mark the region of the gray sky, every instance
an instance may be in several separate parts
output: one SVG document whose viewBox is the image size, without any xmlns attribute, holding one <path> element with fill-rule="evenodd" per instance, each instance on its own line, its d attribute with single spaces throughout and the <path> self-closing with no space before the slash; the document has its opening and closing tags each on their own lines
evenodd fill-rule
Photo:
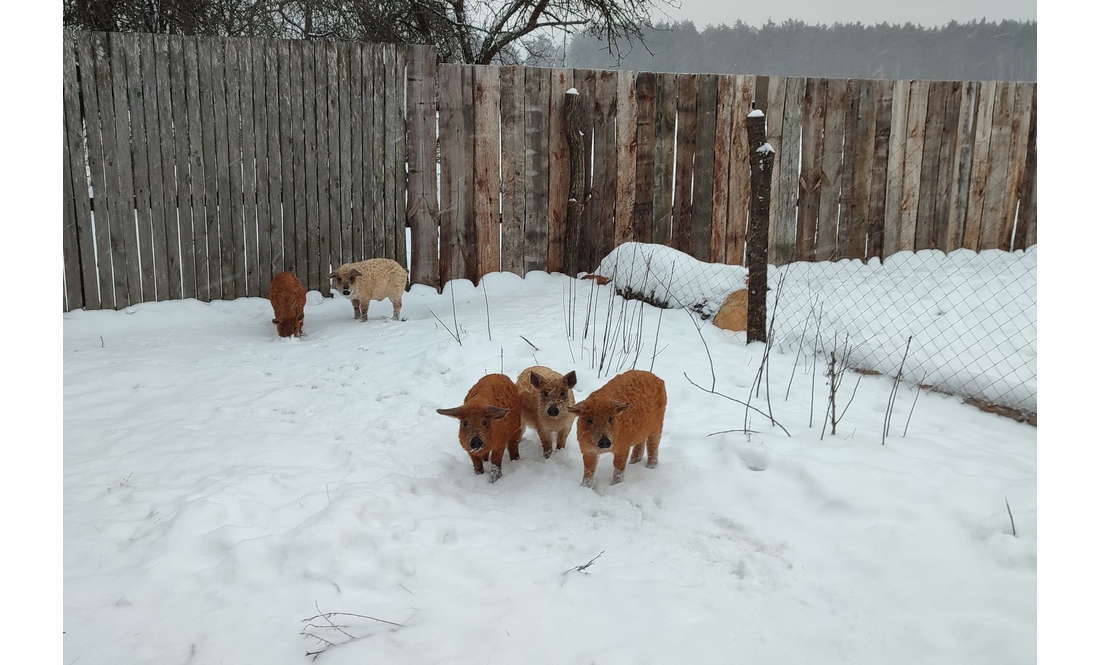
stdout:
<svg viewBox="0 0 1100 665">
<path fill-rule="evenodd" d="M 778 24 L 789 18 L 812 24 L 850 23 L 860 21 L 866 24 L 910 22 L 928 27 L 947 23 L 952 19 L 963 22 L 984 17 L 991 22 L 1004 19 L 1023 20 L 1035 20 L 1037 15 L 1037 0 L 767 0 L 756 2 L 741 0 L 671 0 L 682 5 L 681 10 L 665 10 L 672 20 L 692 20 L 700 30 L 708 24 L 732 24 L 739 19 L 748 24 L 759 26 L 770 18 Z"/>
</svg>

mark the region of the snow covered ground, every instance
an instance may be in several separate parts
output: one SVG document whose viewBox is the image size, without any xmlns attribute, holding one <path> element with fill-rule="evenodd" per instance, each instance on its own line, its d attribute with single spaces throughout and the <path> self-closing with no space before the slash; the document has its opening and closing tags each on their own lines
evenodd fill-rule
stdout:
<svg viewBox="0 0 1100 665">
<path fill-rule="evenodd" d="M 960 398 L 900 387 L 889 437 L 881 439 L 892 383 L 887 377 L 864 376 L 834 436 L 821 434 L 827 398 L 823 365 L 793 351 L 773 353 L 768 373 L 774 417 L 790 435 L 755 411 L 746 418 L 746 408 L 692 386 L 686 378 L 710 388 L 712 356 L 718 393 L 747 399 L 764 349 L 679 311 L 617 301 L 608 286 L 539 273 L 488 275 L 483 289 L 457 280 L 441 295 L 418 285 L 404 299 L 405 322 L 389 321 L 389 303 L 373 303 L 369 323 L 354 322 L 349 302 L 310 294 L 302 340 L 277 338 L 267 300 L 151 302 L 122 311 L 73 311 L 64 316 L 64 663 L 309 663 L 306 653 L 322 650 L 318 663 L 986 663 L 999 665 L 1036 662 L 1036 429 L 963 405 Z M 667 381 L 669 401 L 659 467 L 629 466 L 622 484 L 610 487 L 611 459 L 601 458 L 594 491 L 580 486 L 582 467 L 575 440 L 545 461 L 533 432 L 524 436 L 519 462 L 505 461 L 501 481 L 475 476 L 456 439 L 457 426 L 434 409 L 457 405 L 478 377 L 502 370 L 513 376 L 534 363 L 579 372 L 578 400 L 634 361 Z M 839 395 L 846 404 L 857 382 L 849 374 Z M 620 350 L 599 369 L 600 356 L 615 343 Z M 461 346 L 433 315 L 452 328 L 458 323 Z M 751 405 L 767 410 L 763 392 Z"/>
</svg>

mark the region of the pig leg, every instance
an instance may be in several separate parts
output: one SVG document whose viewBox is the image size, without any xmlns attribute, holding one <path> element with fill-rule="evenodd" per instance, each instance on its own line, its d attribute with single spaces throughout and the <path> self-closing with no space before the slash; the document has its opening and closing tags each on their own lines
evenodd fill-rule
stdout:
<svg viewBox="0 0 1100 665">
<path fill-rule="evenodd" d="M 571 428 L 565 428 L 557 432 L 557 449 L 564 449 L 566 446 L 566 442 L 570 429 Z"/>
<path fill-rule="evenodd" d="M 397 295 L 391 297 L 390 299 L 393 306 L 393 320 L 400 320 L 400 313 L 402 305 L 402 296 L 400 291 Z"/>
<path fill-rule="evenodd" d="M 622 451 L 615 451 L 613 454 L 613 471 L 611 485 L 619 484 L 623 479 L 623 475 L 627 460 L 627 449 L 623 449 Z"/>
<path fill-rule="evenodd" d="M 598 454 L 594 452 L 582 451 L 582 455 L 584 468 L 584 474 L 582 478 L 582 486 L 587 487 L 593 487 L 593 480 L 598 460 Z"/>
<path fill-rule="evenodd" d="M 541 442 L 544 458 L 550 458 L 553 451 L 552 433 L 550 431 L 539 429 L 538 434 Z"/>
<path fill-rule="evenodd" d="M 368 318 L 368 312 L 370 300 L 369 298 L 361 300 L 361 313 L 362 315 L 360 320 L 363 322 L 366 322 Z"/>
<path fill-rule="evenodd" d="M 469 455 L 472 461 L 475 473 L 479 475 L 484 473 L 483 460 L 480 454 L 471 452 Z"/>
<path fill-rule="evenodd" d="M 629 464 L 634 464 L 641 461 L 644 450 L 644 442 L 640 442 L 632 447 L 631 454 L 629 460 Z"/>
<path fill-rule="evenodd" d="M 495 450 L 491 452 L 489 457 L 490 461 L 489 479 L 492 484 L 501 478 L 502 473 L 501 466 L 503 458 L 503 450 Z"/>
<path fill-rule="evenodd" d="M 353 297 L 352 302 L 354 309 L 354 318 L 359 321 L 361 314 L 361 304 L 359 299 Z"/>
<path fill-rule="evenodd" d="M 646 468 L 653 468 L 657 466 L 658 462 L 658 448 L 661 438 L 663 428 L 660 428 L 649 435 L 646 441 L 647 459 Z"/>
<path fill-rule="evenodd" d="M 522 437 L 523 431 L 524 431 L 522 427 L 509 439 L 507 447 L 510 460 L 514 461 L 520 459 L 519 447 L 519 443 Z"/>
</svg>

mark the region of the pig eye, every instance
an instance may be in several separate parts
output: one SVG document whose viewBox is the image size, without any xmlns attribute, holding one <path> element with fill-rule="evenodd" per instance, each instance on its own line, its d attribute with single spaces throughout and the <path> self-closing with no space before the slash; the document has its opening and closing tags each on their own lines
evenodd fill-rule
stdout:
<svg viewBox="0 0 1100 665">
<path fill-rule="evenodd" d="M 468 421 L 466 420 L 462 420 L 462 426 L 464 427 L 468 426 Z"/>
<path fill-rule="evenodd" d="M 609 417 L 608 422 L 610 424 L 614 423 L 613 422 L 613 417 Z"/>
<path fill-rule="evenodd" d="M 593 423 L 593 419 L 589 417 L 590 418 L 586 418 L 586 422 L 588 425 L 592 425 Z"/>
<path fill-rule="evenodd" d="M 542 394 L 544 397 L 548 397 L 549 395 L 549 390 L 544 390 L 543 392 L 542 390 Z"/>
<path fill-rule="evenodd" d="M 483 420 L 482 423 L 482 427 L 486 427 L 487 425 L 487 420 Z"/>
</svg>

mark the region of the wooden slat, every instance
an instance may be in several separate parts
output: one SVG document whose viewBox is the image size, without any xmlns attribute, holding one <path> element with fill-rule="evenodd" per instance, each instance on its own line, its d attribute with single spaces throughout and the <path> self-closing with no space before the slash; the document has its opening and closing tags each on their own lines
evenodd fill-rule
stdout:
<svg viewBox="0 0 1100 665">
<path fill-rule="evenodd" d="M 822 182 L 822 165 L 825 113 L 828 90 L 828 80 L 820 78 L 807 79 L 802 105 L 803 126 L 801 170 L 799 176 L 799 204 L 797 218 L 797 232 L 794 259 L 798 261 L 813 261 L 815 257 L 814 239 L 820 211 L 820 193 Z"/>
<path fill-rule="evenodd" d="M 300 281 L 305 279 L 305 273 L 301 267 L 298 253 L 297 228 L 300 219 L 304 221 L 304 181 L 302 169 L 302 142 L 301 51 L 300 44 L 281 40 L 278 45 L 279 71 L 280 139 L 282 194 L 282 270 L 294 272 Z"/>
<path fill-rule="evenodd" d="M 228 201 L 227 213 L 220 217 L 220 228 L 222 233 L 223 283 L 223 298 L 232 299 L 245 295 L 245 263 L 241 164 L 243 160 L 241 150 L 239 55 L 239 39 L 227 38 L 224 42 L 224 55 L 225 133 L 226 168 L 228 187 L 223 197 L 219 191 L 219 201 Z"/>
<path fill-rule="evenodd" d="M 394 206 L 393 225 L 395 236 L 394 260 L 408 269 L 408 251 L 406 245 L 406 206 L 407 184 L 406 165 L 407 155 L 405 119 L 405 84 L 407 53 L 405 45 L 395 45 L 393 72 L 390 80 L 394 86 L 390 95 L 393 105 L 390 111 L 390 121 L 394 134 L 392 157 L 389 168 L 394 175 Z"/>
<path fill-rule="evenodd" d="M 74 192 L 79 192 L 78 198 L 83 200 L 87 209 L 87 184 L 83 166 L 83 154 L 79 139 L 80 133 L 79 102 L 76 81 L 75 52 L 70 33 L 66 30 L 63 35 L 63 137 L 63 168 L 62 172 L 63 206 L 62 233 L 64 297 L 64 310 L 69 311 L 83 307 L 84 303 L 82 289 L 81 262 L 77 227 L 82 223 L 91 225 L 86 213 L 83 220 L 78 220 L 77 202 L 74 198 Z"/>
<path fill-rule="evenodd" d="M 522 276 L 524 272 L 523 264 L 524 250 L 523 224 L 525 217 L 525 178 L 524 89 L 524 67 L 506 66 L 500 69 L 501 176 L 502 180 L 501 191 L 501 269 Z"/>
<path fill-rule="evenodd" d="M 384 182 L 384 203 L 385 254 L 387 258 L 396 259 L 397 232 L 396 223 L 396 185 L 394 168 L 397 134 L 396 92 L 393 77 L 396 45 L 388 44 L 382 48 L 385 57 L 382 78 L 385 87 L 384 144 L 383 178 Z M 468 154 L 472 155 L 473 121 L 471 108 L 464 109 L 465 126 L 468 133 Z M 472 73 L 470 71 L 468 84 L 470 92 L 466 96 L 467 103 L 472 102 Z M 472 190 L 472 162 L 471 172 L 467 174 L 467 187 Z M 465 196 L 469 204 L 468 211 L 472 211 L 472 191 Z M 467 223 L 472 225 L 475 221 L 468 218 Z M 476 272 L 469 279 L 476 279 Z M 471 265 L 476 266 L 476 260 Z"/>
<path fill-rule="evenodd" d="M 269 157 L 269 119 L 277 124 L 277 88 L 272 90 L 270 86 L 277 85 L 277 77 L 268 71 L 266 59 L 268 46 L 273 40 L 253 41 L 250 51 L 252 80 L 252 117 L 254 136 L 256 198 L 254 203 L 256 218 L 256 248 L 254 276 L 256 281 L 256 295 L 265 298 L 270 296 L 270 287 L 273 276 L 271 245 L 276 233 L 282 233 L 271 208 L 270 182 L 279 162 Z"/>
<path fill-rule="evenodd" d="M 837 249 L 838 221 L 841 199 L 841 183 L 844 160 L 843 149 L 850 96 L 848 79 L 832 79 L 827 81 L 821 160 L 822 168 L 816 243 L 813 260 L 835 261 L 839 256 Z"/>
<path fill-rule="evenodd" d="M 921 178 L 924 150 L 925 125 L 929 88 L 929 81 L 913 81 L 910 87 L 907 116 L 905 157 L 902 181 L 901 215 L 899 231 L 899 249 L 903 251 L 915 249 L 916 224 L 919 205 Z"/>
<path fill-rule="evenodd" d="M 713 218 L 714 166 L 714 148 L 716 119 L 717 77 L 713 74 L 700 74 L 697 78 L 697 123 L 695 153 L 693 164 L 692 202 L 690 222 L 690 253 L 696 258 L 702 261 L 710 261 Z"/>
<path fill-rule="evenodd" d="M 848 107 L 856 115 L 851 147 L 852 154 L 850 177 L 845 187 L 850 187 L 849 205 L 846 210 L 842 209 L 842 216 L 846 216 L 846 242 L 840 246 L 841 257 L 864 259 L 867 255 L 870 205 L 876 142 L 876 124 L 877 106 L 875 81 L 865 79 L 858 82 L 858 100 Z M 846 143 L 846 156 L 849 152 L 849 144 Z"/>
<path fill-rule="evenodd" d="M 637 242 L 651 242 L 653 237 L 654 220 L 656 112 L 657 90 L 657 74 L 645 72 L 637 74 L 636 81 L 637 127 L 635 207 L 633 225 L 633 237 Z"/>
<path fill-rule="evenodd" d="M 167 144 L 171 146 L 170 125 L 161 125 L 158 97 L 158 88 L 167 85 L 167 76 L 162 85 L 158 86 L 157 73 L 157 62 L 154 56 L 153 34 L 140 34 L 138 40 L 145 135 L 143 150 L 146 154 L 149 206 L 148 231 L 150 254 L 142 256 L 143 267 L 153 275 L 145 300 L 163 301 L 169 299 L 168 272 L 168 257 L 166 217 L 169 210 L 175 215 L 174 200 L 169 208 L 165 193 L 162 161 L 162 130 L 167 133 Z"/>
<path fill-rule="evenodd" d="M 337 44 L 340 128 L 339 133 L 340 154 L 338 180 L 340 187 L 340 237 L 339 250 L 331 255 L 331 264 L 334 269 L 347 262 L 353 261 L 358 252 L 353 251 L 354 219 L 352 210 L 354 182 L 352 174 L 352 160 L 353 144 L 352 140 L 353 110 L 352 100 L 354 93 L 352 75 L 352 44 Z M 322 283 L 326 284 L 330 281 L 322 274 Z"/>
<path fill-rule="evenodd" d="M 1008 155 L 1008 173 L 1004 208 L 1002 214 L 1004 221 L 1002 228 L 1002 235 L 997 241 L 1000 248 L 1007 251 L 1019 248 L 1014 241 L 1020 190 L 1026 161 L 1029 125 L 1035 87 L 1033 83 L 1020 82 L 1016 84 L 1015 99 L 1011 121 L 1011 132 L 1010 149 Z"/>
<path fill-rule="evenodd" d="M 483 66 L 474 69 L 473 115 L 474 119 L 474 153 L 473 157 L 474 187 L 473 215 L 476 227 L 477 282 L 487 273 L 500 271 L 500 143 L 501 139 L 500 114 L 500 66 Z"/>
<path fill-rule="evenodd" d="M 211 298 L 216 299 L 230 299 L 235 297 L 237 262 L 234 253 L 235 240 L 230 187 L 230 127 L 227 115 L 226 76 L 226 38 L 213 38 L 209 44 L 205 44 L 212 52 L 209 83 L 211 87 L 215 174 L 213 190 L 216 194 L 215 205 L 209 212 L 213 212 L 214 227 L 208 227 L 211 265 Z M 220 268 L 220 274 L 216 282 L 214 277 L 216 268 Z M 208 181 L 208 194 L 211 189 Z"/>
<path fill-rule="evenodd" d="M 946 98 L 949 91 L 949 82 L 933 81 L 928 84 L 928 95 L 925 120 L 922 129 L 924 130 L 918 202 L 914 231 L 914 249 L 924 249 L 934 247 L 934 227 L 935 211 L 937 206 L 936 197 L 939 192 L 939 158 L 945 124 Z"/>
<path fill-rule="evenodd" d="M 364 98 L 362 48 L 361 44 L 347 44 L 349 63 L 349 101 L 350 135 L 347 142 L 350 147 L 351 165 L 350 175 L 352 216 L 350 245 L 344 251 L 344 262 L 358 262 L 363 255 L 364 235 L 367 218 L 364 211 L 365 204 L 363 166 L 363 120 Z M 420 93 L 411 88 L 412 73 L 410 71 L 410 108 L 416 102 L 412 95 Z M 408 132 L 413 133 L 411 113 L 407 120 Z M 410 154 L 409 165 L 411 178 L 414 157 Z M 412 283 L 417 283 L 417 276 L 413 272 Z M 416 237 L 414 224 L 413 244 L 415 249 Z M 410 205 L 414 201 L 410 191 Z M 434 274 L 438 277 L 438 267 Z"/>
<path fill-rule="evenodd" d="M 656 76 L 656 105 L 655 126 L 653 220 L 652 242 L 661 244 L 672 245 L 673 198 L 674 190 L 677 109 L 679 86 L 677 74 L 661 73 Z"/>
<path fill-rule="evenodd" d="M 111 116 L 113 104 L 110 98 L 110 84 L 99 76 L 104 72 L 110 73 L 106 61 L 106 39 L 102 33 L 77 33 L 74 38 L 81 79 L 81 98 L 83 105 L 83 118 L 86 134 L 88 167 L 93 198 L 90 202 L 89 215 L 94 223 L 94 230 L 89 226 L 82 239 L 90 232 L 88 248 L 94 247 L 94 260 L 89 267 L 95 270 L 98 283 L 94 288 L 90 281 L 85 291 L 86 304 L 93 303 L 92 293 L 98 294 L 98 308 L 115 308 L 115 301 L 109 230 L 110 217 L 108 192 L 114 188 L 113 122 Z M 111 147 L 109 155 L 105 153 L 105 144 Z"/>
<path fill-rule="evenodd" d="M 386 237 L 381 228 L 382 216 L 381 202 L 382 192 L 377 185 L 378 166 L 378 148 L 374 144 L 376 139 L 374 111 L 376 95 L 375 90 L 375 78 L 377 69 L 376 56 L 378 49 L 377 44 L 364 44 L 361 57 L 363 65 L 363 133 L 362 137 L 363 151 L 363 254 L 360 258 L 373 258 L 381 255 L 381 249 Z M 433 88 L 431 93 L 432 113 L 432 132 L 436 118 L 436 93 Z M 432 159 L 436 159 L 436 143 L 431 143 Z M 439 282 L 438 270 L 433 279 Z M 439 243 L 433 242 L 431 247 L 436 247 Z"/>
<path fill-rule="evenodd" d="M 598 72 L 594 70 L 575 69 L 574 74 L 574 86 L 580 95 L 578 111 L 578 123 L 584 137 L 584 179 L 583 190 L 585 199 L 582 203 L 583 209 L 580 215 L 577 248 L 577 271 L 592 272 L 597 266 L 599 237 L 594 212 L 598 206 L 593 193 L 593 168 L 595 164 L 592 143 L 589 138 L 594 136 L 595 101 L 597 93 L 596 85 Z"/>
<path fill-rule="evenodd" d="M 209 64 L 205 57 L 199 57 L 197 38 L 180 38 L 186 90 L 186 108 L 192 216 L 191 226 L 192 242 L 183 246 L 184 276 L 185 292 L 190 292 L 190 296 L 203 301 L 210 301 L 208 248 L 207 238 L 208 219 L 207 204 L 212 195 L 206 192 L 207 174 L 213 163 L 207 164 L 203 127 L 208 96 L 202 86 L 208 85 L 204 77 L 200 85 L 200 73 L 209 77 Z M 193 265 L 193 280 L 187 280 L 187 264 Z"/>
<path fill-rule="evenodd" d="M 780 188 L 780 177 L 782 172 L 783 146 L 783 124 L 785 108 L 787 77 L 768 77 L 766 128 L 766 138 L 775 150 L 773 165 L 771 187 L 771 198 L 769 208 L 769 237 L 768 260 L 769 264 L 777 264 L 776 243 L 781 195 Z"/>
<path fill-rule="evenodd" d="M 698 81 L 696 75 L 681 74 L 678 79 L 676 158 L 672 229 L 672 247 L 690 254 L 692 250 L 691 222 L 692 218 L 692 183 L 698 123 Z"/>
<path fill-rule="evenodd" d="M 594 95 L 592 135 L 593 139 L 592 196 L 585 211 L 587 223 L 595 233 L 591 257 L 594 268 L 613 248 L 618 163 L 616 157 L 616 96 L 618 72 L 602 71 L 597 72 Z"/>
<path fill-rule="evenodd" d="M 327 105 L 325 101 L 326 84 L 325 77 L 323 43 L 303 41 L 302 68 L 303 133 L 305 193 L 305 209 L 304 230 L 300 224 L 297 232 L 303 235 L 305 255 L 300 267 L 305 270 L 306 279 L 302 281 L 308 290 L 320 289 L 322 228 L 327 233 L 330 218 L 327 191 Z"/>
<path fill-rule="evenodd" d="M 614 235 L 613 246 L 633 240 L 633 221 L 637 182 L 637 138 L 638 114 L 636 92 L 635 72 L 619 71 L 616 92 L 616 156 L 617 160 Z"/>
<path fill-rule="evenodd" d="M 797 234 L 797 226 L 800 186 L 799 182 L 802 135 L 803 131 L 802 112 L 807 84 L 807 79 L 802 77 L 787 77 L 786 82 L 782 128 L 782 153 L 773 169 L 780 171 L 779 182 L 780 197 L 778 203 L 778 217 L 774 241 L 776 265 L 783 265 L 796 260 Z"/>
<path fill-rule="evenodd" d="M 89 167 L 86 171 L 86 146 L 90 151 L 91 141 L 83 141 L 84 131 L 98 131 L 98 117 L 94 120 L 81 116 L 81 99 L 85 101 L 85 114 L 90 106 L 88 98 L 95 96 L 94 74 L 82 64 L 78 83 L 77 65 L 78 53 L 90 49 L 87 33 L 75 34 L 66 30 L 63 42 L 63 102 L 66 142 L 65 148 L 69 169 L 63 176 L 70 181 L 72 204 L 72 236 L 67 239 L 70 248 L 76 250 L 74 257 L 66 250 L 66 279 L 69 309 L 84 308 L 91 310 L 102 308 L 96 272 L 95 239 L 89 190 Z"/>
<path fill-rule="evenodd" d="M 178 188 L 180 182 L 185 182 L 185 175 L 178 165 L 179 161 L 185 159 L 186 155 L 176 156 L 177 135 L 185 131 L 184 127 L 173 125 L 173 97 L 183 97 L 184 91 L 181 78 L 179 87 L 173 85 L 169 39 L 168 35 L 155 35 L 153 39 L 155 81 L 153 94 L 157 97 L 158 114 L 156 120 L 160 146 L 160 186 L 165 242 L 165 254 L 163 263 L 164 275 L 167 291 L 162 296 L 166 299 L 181 299 L 182 295 L 180 243 L 180 222 L 183 206 Z M 188 214 L 187 223 L 191 223 Z"/>
<path fill-rule="evenodd" d="M 901 241 L 903 185 L 905 172 L 905 157 L 907 142 L 908 112 L 911 80 L 895 81 L 891 118 L 891 132 L 888 150 L 888 161 L 886 191 L 886 204 L 884 224 L 884 235 L 883 258 L 900 251 Z"/>
<path fill-rule="evenodd" d="M 998 82 L 995 91 L 995 101 L 989 151 L 990 170 L 982 210 L 982 230 L 981 249 L 1008 249 L 1014 219 L 1005 219 L 1005 200 L 1008 195 L 1008 185 L 1009 161 L 1011 145 L 1011 129 L 1015 98 L 1016 82 Z"/>
<path fill-rule="evenodd" d="M 713 155 L 714 183 L 711 201 L 712 219 L 711 223 L 710 262 L 725 263 L 727 250 L 726 242 L 728 220 L 730 216 L 729 196 L 730 184 L 730 149 L 732 117 L 732 110 L 734 102 L 735 76 L 719 75 L 717 79 L 716 95 L 714 141 Z M 744 165 L 737 165 L 734 167 L 739 169 Z M 732 263 L 740 263 L 736 259 Z"/>
<path fill-rule="evenodd" d="M 386 114 L 385 56 L 384 45 L 374 44 L 372 48 L 373 112 L 372 189 L 374 193 L 373 240 L 371 257 L 387 257 L 386 243 L 387 203 L 385 186 Z"/>
<path fill-rule="evenodd" d="M 770 112 L 769 103 L 769 96 L 771 85 L 768 76 L 755 76 L 754 87 L 752 95 L 753 110 L 759 110 L 767 116 Z"/>
<path fill-rule="evenodd" d="M 127 34 L 122 37 L 123 49 L 126 60 L 126 87 L 128 98 L 127 112 L 130 126 L 130 148 L 132 157 L 134 202 L 136 215 L 136 244 L 129 244 L 128 265 L 136 265 L 137 273 L 130 272 L 131 280 L 136 276 L 141 282 L 140 297 L 131 282 L 131 302 L 152 301 L 156 299 L 154 248 L 152 233 L 150 190 L 150 144 L 146 134 L 145 91 L 142 83 L 143 75 L 141 59 L 142 43 L 146 35 Z"/>
<path fill-rule="evenodd" d="M 963 246 L 963 231 L 967 214 L 974 142 L 975 116 L 978 86 L 974 82 L 961 83 L 957 125 L 954 134 L 954 144 L 951 159 L 951 168 L 945 248 L 948 252 Z"/>
<path fill-rule="evenodd" d="M 342 242 L 341 215 L 342 184 L 340 178 L 340 135 L 342 121 L 339 102 L 341 82 L 339 76 L 339 60 L 335 41 L 326 41 L 319 43 L 316 76 L 318 91 L 317 103 L 318 125 L 318 145 L 325 148 L 324 154 L 318 154 L 319 164 L 319 208 L 327 211 L 327 225 L 323 224 L 319 227 L 319 261 L 317 278 L 321 293 L 325 296 L 331 296 L 329 274 L 341 265 L 340 255 Z M 321 169 L 321 159 L 325 163 Z"/>
<path fill-rule="evenodd" d="M 752 157 L 747 131 L 747 117 L 753 110 L 754 81 L 752 76 L 738 75 L 735 80 L 735 85 L 732 91 L 730 165 L 728 186 L 729 192 L 725 257 L 725 263 L 744 266 L 749 212 L 751 205 L 751 161 Z"/>
<path fill-rule="evenodd" d="M 283 162 L 280 132 L 283 122 L 281 115 L 284 108 L 282 91 L 279 87 L 284 79 L 279 64 L 285 65 L 285 59 L 281 60 L 279 54 L 279 41 L 269 40 L 264 43 L 263 57 L 267 119 L 267 169 L 268 176 L 266 184 L 268 197 L 267 209 L 269 217 L 267 243 L 269 261 L 267 271 L 268 279 L 265 283 L 265 288 L 269 288 L 271 279 L 283 269 L 283 225 L 284 205 Z"/>
<path fill-rule="evenodd" d="M 954 249 L 949 233 L 949 220 L 955 183 L 953 178 L 955 163 L 954 159 L 962 97 L 962 83 L 956 82 L 945 82 L 944 121 L 938 158 L 939 168 L 934 204 L 934 212 L 931 237 L 932 246 L 945 252 Z"/>
<path fill-rule="evenodd" d="M 855 162 L 859 153 L 858 138 L 860 111 L 860 81 L 856 79 L 846 79 L 845 84 L 843 115 L 843 151 L 840 168 L 839 201 L 835 259 L 847 258 L 852 245 L 852 230 L 855 189 Z"/>
<path fill-rule="evenodd" d="M 130 132 L 127 84 L 127 60 L 125 52 L 134 37 L 118 33 L 111 33 L 108 37 L 110 48 L 110 73 L 102 78 L 111 85 L 113 104 L 115 171 L 118 187 L 111 199 L 112 209 L 110 231 L 115 284 L 116 307 L 120 308 L 141 302 L 141 279 L 134 214 L 135 210 L 134 172 Z"/>
<path fill-rule="evenodd" d="M 472 139 L 474 134 L 472 118 L 473 67 L 468 65 L 440 65 L 440 142 L 441 164 L 440 195 L 440 225 L 441 231 L 440 258 L 443 283 L 455 279 L 477 280 L 476 226 L 472 223 L 473 203 L 473 190 Z"/>
<path fill-rule="evenodd" d="M 985 198 L 990 169 L 990 144 L 993 119 L 996 83 L 988 81 L 980 83 L 975 114 L 974 145 L 971 164 L 970 181 L 962 246 L 975 251 L 980 249 L 982 240 L 982 209 Z"/>
<path fill-rule="evenodd" d="M 561 272 L 564 268 L 564 258 L 569 179 L 569 150 L 565 130 L 565 92 L 573 86 L 572 70 L 555 68 L 551 70 L 549 120 L 549 146 L 550 156 L 549 179 L 549 193 L 547 272 Z M 497 92 L 499 103 L 499 78 Z M 499 153 L 496 161 L 499 167 Z"/>
<path fill-rule="evenodd" d="M 260 297 L 260 291 L 257 267 L 259 261 L 257 223 L 256 137 L 255 131 L 252 59 L 252 40 L 242 39 L 236 41 L 238 62 L 241 159 L 241 179 L 242 193 L 241 224 L 239 228 L 242 233 L 239 244 L 244 257 L 243 272 L 244 279 L 243 288 L 238 290 L 238 296 Z"/>
<path fill-rule="evenodd" d="M 894 83 L 890 81 L 873 81 L 873 108 L 868 111 L 874 113 L 874 141 L 867 220 L 867 256 L 883 258 L 884 254 L 884 239 L 887 211 L 887 192 L 890 180 L 890 153 L 891 143 L 894 132 L 892 124 L 894 103 Z"/>
<path fill-rule="evenodd" d="M 530 67 L 526 71 L 524 87 L 525 178 L 524 189 L 525 198 L 524 233 L 524 274 L 534 270 L 545 270 L 548 250 L 548 225 L 549 203 L 548 194 L 549 142 L 549 115 L 550 69 Z"/>
<path fill-rule="evenodd" d="M 408 137 L 410 148 L 408 154 L 409 182 L 407 217 L 412 229 L 411 282 L 440 288 L 438 225 L 436 134 L 436 92 L 437 68 L 435 47 L 410 46 L 408 82 Z M 368 91 L 364 89 L 364 101 Z M 358 176 L 356 183 L 363 182 Z"/>
<path fill-rule="evenodd" d="M 1015 236 L 1013 242 L 1013 249 L 1023 249 L 1035 244 L 1037 235 L 1036 222 L 1036 170 L 1037 166 L 1036 153 L 1037 115 L 1037 88 L 1033 85 L 1031 112 L 1028 127 L 1026 154 L 1024 167 L 1019 188 L 1019 210 Z"/>
</svg>

